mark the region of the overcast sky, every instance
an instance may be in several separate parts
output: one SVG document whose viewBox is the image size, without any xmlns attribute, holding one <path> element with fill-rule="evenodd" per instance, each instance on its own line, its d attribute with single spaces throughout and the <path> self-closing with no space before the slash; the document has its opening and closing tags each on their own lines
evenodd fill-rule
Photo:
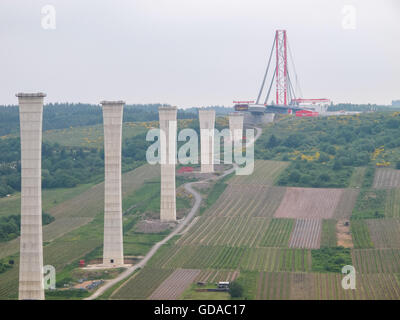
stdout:
<svg viewBox="0 0 400 320">
<path fill-rule="evenodd" d="M 123 99 L 128 103 L 167 103 L 183 107 L 213 105 L 232 105 L 232 100 L 253 100 L 257 96 L 276 29 L 286 29 L 304 98 L 329 98 L 336 102 L 391 104 L 391 100 L 400 99 L 400 0 L 394 0 L 157 0 L 17 0 L 0 0 L 0 104 L 17 104 L 16 92 L 47 92 L 46 102 L 82 102 L 97 103 L 104 99 Z M 42 6 L 52 4 L 56 11 L 56 29 L 42 29 Z M 356 29 L 343 29 L 343 21 L 349 15 L 342 12 L 344 5 L 353 5 L 356 10 Z"/>
</svg>

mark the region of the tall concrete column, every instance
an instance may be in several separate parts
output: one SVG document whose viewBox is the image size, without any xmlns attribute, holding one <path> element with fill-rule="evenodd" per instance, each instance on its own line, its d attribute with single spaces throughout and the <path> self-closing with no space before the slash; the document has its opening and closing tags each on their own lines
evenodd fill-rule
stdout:
<svg viewBox="0 0 400 320">
<path fill-rule="evenodd" d="M 214 138 L 215 116 L 215 110 L 207 110 L 199 109 L 200 138 L 201 150 L 201 173 L 209 173 L 214 171 Z"/>
<path fill-rule="evenodd" d="M 122 133 L 122 121 L 124 101 L 102 101 L 104 132 L 104 148 L 105 170 L 105 183 L 104 222 L 104 236 L 103 259 L 103 265 L 116 266 L 124 264 L 123 243 L 122 208 L 121 181 L 121 155 Z"/>
<path fill-rule="evenodd" d="M 160 221 L 176 221 L 176 186 L 175 182 L 176 150 L 177 128 L 177 107 L 159 107 L 159 121 L 161 133 L 164 133 L 165 138 L 161 138 L 160 147 L 161 154 L 165 154 L 165 158 L 161 162 L 161 191 L 160 214 Z"/>
<path fill-rule="evenodd" d="M 44 300 L 43 265 L 42 221 L 41 177 L 42 124 L 43 100 L 46 95 L 42 93 L 26 94 L 28 93 L 18 93 L 20 120 L 21 162 L 21 225 L 20 248 L 19 287 L 19 300 Z"/>
<path fill-rule="evenodd" d="M 238 112 L 234 112 L 229 114 L 229 121 L 230 137 L 233 144 L 234 145 L 236 141 L 241 141 L 243 134 L 243 114 Z"/>
</svg>

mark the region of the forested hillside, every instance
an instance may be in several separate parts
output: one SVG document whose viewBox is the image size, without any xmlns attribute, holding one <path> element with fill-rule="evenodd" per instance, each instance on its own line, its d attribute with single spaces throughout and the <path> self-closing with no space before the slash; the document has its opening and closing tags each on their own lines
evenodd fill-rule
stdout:
<svg viewBox="0 0 400 320">
<path fill-rule="evenodd" d="M 102 123 L 102 114 L 101 107 L 98 105 L 77 103 L 79 104 L 59 103 L 54 104 L 48 104 L 44 106 L 43 117 L 43 130 L 57 129 L 93 125 Z M 127 105 L 124 107 L 123 122 L 137 122 L 158 120 L 158 108 L 162 104 L 149 104 L 147 105 Z M 0 106 L 0 137 L 12 133 L 18 133 L 19 129 L 19 115 L 18 106 Z M 179 109 L 178 112 L 178 119 L 196 118 L 195 109 L 189 112 Z"/>
<path fill-rule="evenodd" d="M 279 177 L 279 185 L 322 187 L 347 187 L 350 177 L 353 173 L 354 167 L 364 166 L 379 167 L 393 167 L 400 166 L 397 162 L 400 157 L 400 142 L 397 138 L 400 134 L 400 113 L 396 112 L 367 113 L 350 116 L 334 116 L 304 119 L 299 119 L 288 116 L 284 116 L 278 121 L 268 126 L 261 138 L 256 142 L 255 153 L 257 159 L 291 161 L 290 167 Z"/>
</svg>

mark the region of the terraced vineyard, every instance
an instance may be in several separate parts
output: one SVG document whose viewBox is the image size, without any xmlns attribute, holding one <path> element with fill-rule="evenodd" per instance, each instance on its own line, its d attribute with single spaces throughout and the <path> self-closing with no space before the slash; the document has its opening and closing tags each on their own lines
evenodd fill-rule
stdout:
<svg viewBox="0 0 400 320">
<path fill-rule="evenodd" d="M 387 191 L 385 206 L 384 212 L 385 216 L 385 217 L 392 218 L 400 218 L 400 189 L 395 188 L 397 189 L 392 189 Z"/>
<path fill-rule="evenodd" d="M 236 176 L 231 179 L 228 183 L 234 185 L 239 184 L 237 185 L 250 184 L 255 185 L 259 184 L 264 185 L 273 185 L 280 174 L 289 164 L 289 162 L 273 161 L 259 160 L 255 160 L 254 169 L 253 173 L 250 175 Z"/>
<path fill-rule="evenodd" d="M 330 220 L 324 220 L 322 221 L 321 242 L 320 246 L 323 247 L 334 247 L 337 245 L 336 224 L 337 224 L 336 220 Z"/>
<path fill-rule="evenodd" d="M 270 247 L 287 247 L 289 242 L 290 235 L 292 232 L 294 224 L 294 219 L 272 219 L 272 220 L 265 232 L 264 236 L 261 243 L 261 246 Z"/>
<path fill-rule="evenodd" d="M 336 208 L 340 200 L 343 190 L 344 189 L 323 189 L 301 188 L 297 188 L 289 187 L 286 191 L 281 203 L 273 216 L 277 218 L 305 218 L 303 219 L 312 218 L 321 218 L 328 219 L 333 217 Z"/>
<path fill-rule="evenodd" d="M 197 281 L 207 283 L 213 283 L 221 281 L 227 281 L 231 282 L 235 280 L 240 274 L 241 273 L 237 270 L 221 270 L 209 269 L 205 269 L 200 272 L 200 274 L 196 277 L 195 281 Z"/>
<path fill-rule="evenodd" d="M 110 296 L 111 299 L 126 299 L 126 300 L 143 299 L 141 300 L 148 298 L 154 291 L 169 275 L 173 273 L 173 270 L 167 269 L 161 269 L 145 268 L 134 275 Z"/>
<path fill-rule="evenodd" d="M 218 245 L 241 246 L 258 246 L 265 231 L 270 223 L 270 219 L 267 218 L 242 216 L 234 217 L 216 217 L 207 215 L 200 218 L 200 219 L 192 229 L 191 232 L 186 233 L 178 242 L 179 245 L 193 245 L 197 244 L 202 245 Z"/>
<path fill-rule="evenodd" d="M 267 272 L 259 272 L 259 278 L 257 284 L 257 292 L 256 299 L 261 300 L 280 300 L 284 299 L 286 300 L 290 298 L 291 282 L 291 274 L 284 272 L 279 273 Z"/>
<path fill-rule="evenodd" d="M 373 248 L 374 244 L 371 239 L 370 236 L 369 230 L 365 220 L 352 220 L 351 223 L 351 229 L 353 242 L 354 244 L 354 248 Z"/>
<path fill-rule="evenodd" d="M 277 207 L 278 207 L 285 192 L 285 188 L 259 185 L 228 185 L 228 186 L 215 204 L 203 215 L 219 217 L 238 216 L 267 217 L 272 217 Z"/>
<path fill-rule="evenodd" d="M 289 246 L 291 248 L 307 248 L 311 249 L 320 248 L 321 232 L 322 223 L 320 219 L 297 219 L 295 226 L 290 239 Z"/>
<path fill-rule="evenodd" d="M 185 290 L 196 278 L 200 272 L 200 270 L 194 269 L 176 269 L 167 279 L 163 281 L 159 287 L 150 295 L 149 300 L 171 300 L 178 299 L 182 294 Z"/>
<path fill-rule="evenodd" d="M 400 250 L 396 249 L 359 249 L 357 250 L 353 250 L 352 254 L 352 258 L 354 266 L 359 273 L 391 273 L 391 274 L 400 272 Z"/>
<path fill-rule="evenodd" d="M 342 193 L 333 215 L 333 218 L 338 220 L 343 219 L 349 219 L 351 215 L 359 194 L 359 189 L 352 189 L 348 188 L 350 189 L 345 189 Z"/>
<path fill-rule="evenodd" d="M 373 183 L 373 187 L 376 188 L 381 189 L 400 188 L 400 170 L 396 170 L 387 168 L 380 168 L 376 170 L 374 179 Z"/>
<path fill-rule="evenodd" d="M 400 248 L 400 221 L 397 219 L 372 219 L 370 220 L 366 220 L 371 238 L 375 248 Z"/>
</svg>

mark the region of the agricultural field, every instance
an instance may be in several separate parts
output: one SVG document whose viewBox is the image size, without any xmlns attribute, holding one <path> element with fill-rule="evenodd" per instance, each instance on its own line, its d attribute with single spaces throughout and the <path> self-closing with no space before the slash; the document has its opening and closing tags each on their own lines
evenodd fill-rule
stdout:
<svg viewBox="0 0 400 320">
<path fill-rule="evenodd" d="M 250 175 L 235 176 L 230 179 L 228 183 L 233 185 L 240 184 L 238 185 L 246 184 L 250 184 L 255 185 L 259 184 L 264 185 L 273 185 L 276 181 L 277 178 L 280 174 L 289 164 L 289 162 L 275 161 L 259 160 L 255 160 L 253 173 Z"/>
<path fill-rule="evenodd" d="M 358 249 L 365 248 L 372 248 L 374 247 L 374 243 L 371 239 L 368 227 L 366 221 L 367 220 L 352 220 L 350 226 L 351 224 L 351 231 L 354 248 Z"/>
<path fill-rule="evenodd" d="M 190 269 L 194 268 L 203 269 L 207 269 L 230 270 L 235 269 L 253 271 L 301 271 L 305 272 L 311 268 L 311 256 L 310 251 L 306 249 L 262 248 L 229 247 L 223 246 L 182 246 L 174 245 L 168 247 L 156 257 L 151 260 L 150 264 L 152 268 L 163 268 L 170 269 L 183 268 Z"/>
<path fill-rule="evenodd" d="M 321 235 L 322 223 L 321 219 L 297 219 L 295 225 L 295 226 L 290 238 L 289 245 L 290 248 L 301 248 L 316 249 L 320 247 Z"/>
<path fill-rule="evenodd" d="M 320 245 L 322 247 L 334 247 L 337 245 L 337 241 L 336 224 L 337 224 L 336 220 L 328 219 L 330 220 L 322 220 L 321 242 Z"/>
<path fill-rule="evenodd" d="M 397 219 L 369 219 L 365 221 L 368 227 L 371 240 L 375 248 L 395 248 L 400 249 L 400 221 Z"/>
<path fill-rule="evenodd" d="M 333 217 L 336 208 L 343 192 L 343 189 L 324 189 L 298 188 L 288 187 L 280 205 L 273 216 L 276 218 L 287 218 L 302 219 L 313 218 L 328 219 Z"/>
<path fill-rule="evenodd" d="M 359 274 L 357 275 L 356 290 L 345 290 L 341 287 L 342 275 L 338 274 L 313 274 L 315 286 L 314 299 L 327 300 L 373 300 L 392 299 L 396 300 L 400 299 L 400 290 L 399 283 L 394 275 L 390 274 Z"/>
<path fill-rule="evenodd" d="M 290 276 L 291 277 L 290 282 L 291 287 L 290 290 L 290 299 L 295 300 L 305 300 L 314 299 L 314 286 L 315 288 L 314 279 L 314 275 L 310 273 L 291 273 Z"/>
<path fill-rule="evenodd" d="M 211 216 L 225 217 L 240 216 L 265 217 L 272 217 L 277 207 L 278 207 L 285 192 L 284 188 L 259 185 L 228 185 L 228 186 L 218 200 L 204 215 Z"/>
<path fill-rule="evenodd" d="M 223 270 L 207 269 L 203 269 L 196 278 L 195 281 L 198 282 L 211 283 L 215 283 L 221 281 L 227 281 L 231 282 L 235 280 L 240 275 L 240 271 L 238 270 Z"/>
<path fill-rule="evenodd" d="M 185 289 L 191 285 L 201 271 L 197 269 L 176 269 L 168 278 L 164 280 L 161 284 L 149 297 L 150 300 L 175 300 L 179 298 L 185 290 Z"/>
<path fill-rule="evenodd" d="M 272 219 L 272 220 L 265 232 L 264 236 L 261 242 L 261 246 L 266 247 L 288 247 L 290 236 L 292 232 L 294 224 L 294 219 Z"/>
<path fill-rule="evenodd" d="M 258 246 L 270 222 L 270 218 L 238 216 L 240 217 L 225 217 L 203 216 L 196 223 L 189 232 L 186 233 L 178 242 L 179 245 L 217 245 L 240 246 L 248 246 L 246 247 Z"/>
<path fill-rule="evenodd" d="M 352 258 L 353 264 L 356 269 L 358 273 L 385 273 L 392 274 L 400 272 L 400 249 L 359 249 L 352 251 Z"/>
<path fill-rule="evenodd" d="M 342 193 L 340 198 L 333 215 L 333 218 L 338 220 L 343 219 L 350 219 L 352 212 L 357 200 L 360 191 L 359 189 L 347 188 L 349 189 L 344 189 Z"/>
<path fill-rule="evenodd" d="M 382 218 L 384 217 L 386 196 L 388 191 L 384 189 L 362 189 L 359 194 L 351 216 L 351 220 L 358 219 L 367 219 L 372 218 L 370 219 Z"/>
<path fill-rule="evenodd" d="M 174 270 L 162 269 L 145 268 L 136 273 L 110 296 L 110 299 L 115 300 L 130 300 L 141 299 L 139 300 L 147 299 L 154 291 L 168 276 L 174 272 Z"/>
<path fill-rule="evenodd" d="M 400 218 L 400 189 L 396 188 L 397 189 L 391 189 L 386 191 L 386 198 L 384 208 L 384 213 L 385 217 L 390 218 Z"/>
<path fill-rule="evenodd" d="M 380 168 L 375 171 L 374 181 L 373 182 L 373 187 L 379 189 L 381 189 L 400 188 L 400 170 L 398 170 L 387 168 Z"/>
<path fill-rule="evenodd" d="M 258 300 L 287 300 L 290 298 L 291 282 L 291 274 L 286 272 L 278 272 L 280 273 L 272 272 L 260 272 L 257 284 L 256 293 L 257 291 L 256 298 Z"/>
</svg>

